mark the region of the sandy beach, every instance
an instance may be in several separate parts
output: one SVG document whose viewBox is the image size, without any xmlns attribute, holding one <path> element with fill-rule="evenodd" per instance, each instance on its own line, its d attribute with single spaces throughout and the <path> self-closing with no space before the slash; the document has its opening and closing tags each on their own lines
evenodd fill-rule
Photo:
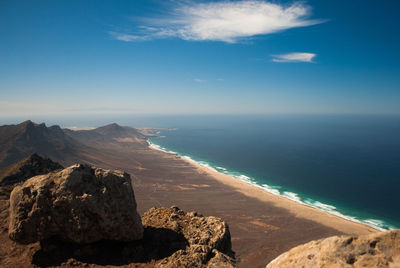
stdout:
<svg viewBox="0 0 400 268">
<path fill-rule="evenodd" d="M 184 158 L 181 159 L 196 167 L 200 173 L 204 173 L 209 175 L 226 185 L 233 188 L 247 196 L 252 197 L 264 202 L 270 202 L 277 206 L 288 210 L 296 216 L 317 222 L 347 234 L 353 234 L 357 235 L 366 234 L 373 232 L 377 232 L 380 231 L 370 226 L 348 220 L 321 210 L 302 204 L 296 202 L 287 198 L 273 194 L 237 179 L 231 176 L 214 171 L 195 162 Z"/>
<path fill-rule="evenodd" d="M 370 233 L 379 231 L 372 227 L 351 221 L 270 193 L 227 175 L 217 172 L 174 154 L 168 153 L 149 147 L 128 154 L 124 160 L 118 163 L 119 167 L 134 174 L 133 181 L 139 213 L 143 213 L 151 207 L 165 207 L 176 205 L 185 211 L 196 211 L 207 216 L 215 216 L 220 217 L 228 223 L 230 228 L 233 248 L 239 261 L 239 267 L 263 267 L 273 259 L 282 253 L 293 247 L 310 241 L 335 235 L 352 234 L 357 235 Z M 133 168 L 132 162 L 140 164 Z"/>
<path fill-rule="evenodd" d="M 81 160 L 98 167 L 123 170 L 131 174 L 138 212 L 141 216 L 152 207 L 168 207 L 175 205 L 186 212 L 195 211 L 206 216 L 217 216 L 228 223 L 231 236 L 232 248 L 235 252 L 239 267 L 263 267 L 279 255 L 296 246 L 310 241 L 335 235 L 350 234 L 364 234 L 378 231 L 370 227 L 347 220 L 270 193 L 232 177 L 217 172 L 174 154 L 168 153 L 150 148 L 144 140 L 139 141 L 116 140 L 111 143 L 96 143 L 96 151 L 85 152 L 86 160 Z M 0 200 L 1 206 L 0 218 L 3 228 L 0 234 L 0 239 L 4 246 L 0 256 L 7 256 L 3 263 L 24 263 L 25 267 L 30 267 L 30 257 L 21 259 L 21 256 L 33 256 L 39 245 L 25 247 L 14 243 L 7 237 L 8 205 L 8 199 Z"/>
</svg>

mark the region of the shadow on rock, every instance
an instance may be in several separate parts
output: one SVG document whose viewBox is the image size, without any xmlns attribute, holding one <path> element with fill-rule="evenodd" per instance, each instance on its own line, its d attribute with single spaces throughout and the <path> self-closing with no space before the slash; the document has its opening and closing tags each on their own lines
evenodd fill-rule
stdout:
<svg viewBox="0 0 400 268">
<path fill-rule="evenodd" d="M 55 237 L 40 242 L 41 249 L 35 253 L 32 259 L 32 263 L 40 267 L 57 266 L 70 259 L 74 259 L 83 263 L 103 265 L 126 265 L 132 263 L 145 263 L 162 259 L 171 255 L 175 252 L 181 249 L 185 249 L 188 244 L 188 242 L 183 235 L 169 229 L 164 228 L 144 227 L 144 236 L 142 240 L 127 242 L 113 241 L 105 240 L 89 244 L 82 245 L 78 244 L 65 242 Z"/>
</svg>

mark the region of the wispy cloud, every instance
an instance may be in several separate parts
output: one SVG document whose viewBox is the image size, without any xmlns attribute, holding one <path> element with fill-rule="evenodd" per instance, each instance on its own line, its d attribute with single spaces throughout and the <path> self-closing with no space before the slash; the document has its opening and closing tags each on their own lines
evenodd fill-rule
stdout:
<svg viewBox="0 0 400 268">
<path fill-rule="evenodd" d="M 137 35 L 127 34 L 110 31 L 109 34 L 114 38 L 118 40 L 128 42 L 143 41 L 150 40 L 151 38 L 147 36 L 143 36 Z"/>
<path fill-rule="evenodd" d="M 197 78 L 195 78 L 194 81 L 198 83 L 202 83 L 206 82 L 206 80 Z"/>
<path fill-rule="evenodd" d="M 142 19 L 143 24 L 136 28 L 131 33 L 121 32 L 109 32 L 113 37 L 119 40 L 129 42 L 150 40 L 150 39 L 174 37 L 194 41 L 219 41 L 233 43 L 258 35 L 264 35 L 273 33 L 296 27 L 303 27 L 321 23 L 321 20 L 310 20 L 311 11 L 310 7 L 301 2 L 296 2 L 290 5 L 283 5 L 262 0 L 246 0 L 231 2 L 227 1 L 206 3 L 186 2 L 180 2 L 177 8 L 170 9 L 167 16 Z"/>
<path fill-rule="evenodd" d="M 273 59 L 271 60 L 274 62 L 303 62 L 312 63 L 314 58 L 316 57 L 316 54 L 312 53 L 304 53 L 294 52 L 296 53 L 292 53 L 277 55 L 272 55 Z"/>
</svg>

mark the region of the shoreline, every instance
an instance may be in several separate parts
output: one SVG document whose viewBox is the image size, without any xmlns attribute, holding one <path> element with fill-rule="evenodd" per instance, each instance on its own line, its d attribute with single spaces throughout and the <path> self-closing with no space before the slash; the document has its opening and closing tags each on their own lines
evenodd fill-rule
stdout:
<svg viewBox="0 0 400 268">
<path fill-rule="evenodd" d="M 318 208 L 300 201 L 296 201 L 286 196 L 268 191 L 262 187 L 249 182 L 244 181 L 231 175 L 223 173 L 210 166 L 203 165 L 194 160 L 189 157 L 182 156 L 175 152 L 164 150 L 159 146 L 146 139 L 151 150 L 161 151 L 166 154 L 176 156 L 180 159 L 193 166 L 201 173 L 209 174 L 214 179 L 224 184 L 249 197 L 258 199 L 263 202 L 273 203 L 277 207 L 285 209 L 297 217 L 313 221 L 334 229 L 343 233 L 358 235 L 384 231 L 385 230 L 364 223 L 357 220 L 351 220 Z"/>
</svg>

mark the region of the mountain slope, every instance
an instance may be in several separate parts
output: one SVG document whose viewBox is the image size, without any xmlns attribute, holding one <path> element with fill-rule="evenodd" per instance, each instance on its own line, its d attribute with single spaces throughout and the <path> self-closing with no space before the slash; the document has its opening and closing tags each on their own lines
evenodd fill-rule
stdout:
<svg viewBox="0 0 400 268">
<path fill-rule="evenodd" d="M 91 130 L 87 130 L 73 131 L 68 129 L 64 129 L 65 134 L 84 144 L 87 144 L 96 147 L 103 147 L 106 145 L 110 145 L 107 147 L 120 147 L 120 145 L 127 146 L 133 146 L 137 147 L 148 146 L 144 135 L 134 128 L 130 127 L 122 126 L 114 123 L 108 125 Z"/>
<path fill-rule="evenodd" d="M 34 153 L 53 159 L 65 166 L 79 162 L 108 168 L 111 166 L 104 162 L 104 159 L 113 159 L 112 167 L 123 160 L 122 153 L 135 154 L 134 152 L 147 148 L 148 145 L 144 135 L 135 129 L 130 127 L 123 127 L 116 124 L 112 124 L 92 130 L 73 131 L 68 129 L 62 129 L 58 126 L 47 127 L 44 123 L 38 125 L 29 120 L 16 125 L 10 125 L 0 126 L 0 169 L 10 165 L 19 161 Z M 133 157 L 130 162 L 136 162 Z"/>
<path fill-rule="evenodd" d="M 143 136 L 139 131 L 134 128 L 130 127 L 123 127 L 115 123 L 94 129 L 93 131 L 102 135 L 105 136 L 114 138 L 132 136 L 130 137 L 140 138 L 144 138 L 144 134 Z"/>
<path fill-rule="evenodd" d="M 0 170 L 0 186 L 8 185 L 16 183 L 22 182 L 29 178 L 37 175 L 46 174 L 55 170 L 62 169 L 64 167 L 48 158 L 44 158 L 36 154 L 33 154 L 28 157 L 8 167 L 4 168 Z"/>
<path fill-rule="evenodd" d="M 40 124 L 36 124 L 29 120 L 17 125 L 10 125 L 0 126 L 0 168 L 4 167 L 21 160 L 34 153 L 49 157 L 64 164 L 77 161 L 81 158 L 81 152 L 86 149 L 86 146 L 73 139 L 64 133 L 62 129 L 58 126 L 47 127 L 44 123 Z"/>
</svg>

